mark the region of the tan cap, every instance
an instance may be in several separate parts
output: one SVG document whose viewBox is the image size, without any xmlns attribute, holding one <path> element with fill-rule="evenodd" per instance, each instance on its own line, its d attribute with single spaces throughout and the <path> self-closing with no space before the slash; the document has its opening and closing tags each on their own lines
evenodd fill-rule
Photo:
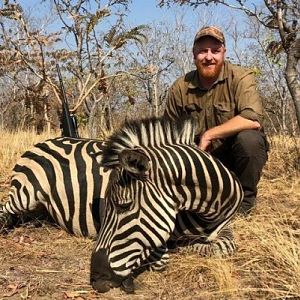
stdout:
<svg viewBox="0 0 300 300">
<path fill-rule="evenodd" d="M 218 27 L 212 26 L 208 26 L 201 28 L 197 33 L 194 39 L 194 43 L 200 39 L 201 38 L 205 36 L 209 36 L 213 37 L 219 41 L 223 44 L 225 45 L 225 40 L 224 36 L 222 32 Z"/>
</svg>

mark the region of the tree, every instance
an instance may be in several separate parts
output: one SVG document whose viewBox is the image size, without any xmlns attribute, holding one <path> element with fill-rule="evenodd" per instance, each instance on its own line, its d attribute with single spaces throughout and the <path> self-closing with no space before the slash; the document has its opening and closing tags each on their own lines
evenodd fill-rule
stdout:
<svg viewBox="0 0 300 300">
<path fill-rule="evenodd" d="M 24 15 L 22 7 L 18 4 L 9 4 L 7 0 L 0 11 L 1 21 L 0 19 L 1 41 L 0 53 L 1 67 L 1 77 L 7 85 L 7 87 L 11 87 L 14 93 L 12 93 L 14 102 L 19 104 L 23 103 L 22 107 L 24 108 L 20 122 L 24 124 L 28 122 L 34 125 L 37 130 L 41 130 L 44 125 L 44 121 L 48 122 L 48 110 L 47 95 L 49 91 L 45 87 L 46 81 L 50 86 L 54 86 L 52 81 L 49 77 L 45 76 L 45 58 L 43 54 L 44 50 L 57 40 L 57 34 L 55 33 L 46 36 L 42 34 L 37 34 L 30 26 Z"/>
<path fill-rule="evenodd" d="M 249 19 L 249 23 L 243 36 L 249 41 L 241 57 L 243 65 L 245 60 L 247 60 L 247 65 L 252 68 L 259 79 L 258 87 L 259 87 L 261 93 L 264 106 L 266 121 L 264 126 L 269 133 L 287 133 L 296 134 L 297 122 L 293 107 L 294 107 L 288 92 L 287 85 L 284 76 L 284 69 L 281 67 L 285 65 L 285 57 L 281 56 L 275 57 L 270 54 L 268 47 L 270 40 L 273 40 L 273 34 L 254 19 Z"/>
<path fill-rule="evenodd" d="M 17 101 L 23 100 L 24 106 L 27 102 L 33 110 L 32 116 L 41 118 L 50 125 L 49 113 L 51 106 L 59 110 L 61 97 L 57 77 L 55 64 L 59 63 L 64 77 L 65 86 L 71 110 L 85 116 L 88 121 L 91 130 L 97 121 L 95 119 L 96 111 L 101 109 L 100 117 L 104 119 L 99 122 L 109 127 L 110 111 L 108 107 L 108 92 L 109 80 L 117 76 L 123 76 L 117 69 L 118 56 L 131 40 L 142 42 L 145 37 L 142 32 L 145 26 L 138 26 L 127 29 L 124 22 L 130 0 L 110 0 L 101 5 L 99 0 L 87 0 L 73 1 L 57 0 L 47 1 L 42 3 L 52 3 L 53 14 L 62 26 L 54 32 L 50 30 L 48 25 L 34 24 L 32 16 L 26 16 L 22 7 L 16 3 L 11 4 L 6 0 L 0 12 L 0 21 L 1 39 L 0 58 L 3 62 L 0 77 L 13 82 L 18 82 L 20 93 Z M 95 137 L 95 132 L 90 130 L 90 135 Z M 42 107 L 44 111 L 40 111 L 39 107 Z"/>
<path fill-rule="evenodd" d="M 106 5 L 101 6 L 99 1 L 93 1 L 83 0 L 71 5 L 71 1 L 54 0 L 55 7 L 61 21 L 67 30 L 69 39 L 72 39 L 75 46 L 75 56 L 65 61 L 66 70 L 71 73 L 73 78 L 77 85 L 75 98 L 76 98 L 72 111 L 75 112 L 84 105 L 84 109 L 89 118 L 88 123 L 91 138 L 97 135 L 96 127 L 103 131 L 111 130 L 110 100 L 108 102 L 109 88 L 109 80 L 115 77 L 123 76 L 124 74 L 120 72 L 119 58 L 128 42 L 133 41 L 140 43 L 146 38 L 142 32 L 146 26 L 138 26 L 127 29 L 124 22 L 129 0 L 113 0 L 107 1 Z M 105 22 L 112 13 L 116 19 L 113 25 L 108 26 Z M 105 32 L 101 27 L 109 26 Z"/>
<path fill-rule="evenodd" d="M 160 6 L 175 4 L 184 5 L 189 5 L 195 8 L 201 5 L 217 4 L 224 5 L 233 9 L 242 11 L 248 16 L 255 19 L 266 28 L 274 33 L 274 40 L 270 41 L 268 47 L 269 52 L 275 57 L 284 53 L 286 57 L 285 70 L 285 78 L 287 86 L 293 101 L 298 124 L 298 128 L 300 128 L 300 88 L 299 71 L 297 68 L 300 57 L 300 38 L 299 34 L 300 30 L 300 25 L 299 21 L 300 17 L 300 2 L 297 0 L 264 0 L 259 8 L 256 4 L 246 0 L 245 1 L 237 0 L 229 1 L 231 0 L 158 0 Z"/>
<path fill-rule="evenodd" d="M 194 67 L 192 56 L 192 44 L 193 36 L 191 36 L 192 29 L 184 23 L 185 14 L 181 12 L 174 14 L 174 19 L 166 21 L 154 22 L 150 24 L 145 32 L 148 41 L 144 43 L 135 44 L 135 50 L 130 49 L 130 52 L 126 53 L 126 65 L 128 70 L 135 70 L 134 77 L 130 79 L 130 86 L 128 86 L 128 95 L 134 103 L 142 104 L 140 99 L 146 99 L 151 110 L 150 115 L 158 116 L 163 113 L 168 88 L 173 81 L 178 77 L 183 75 Z M 196 22 L 203 22 L 203 16 L 199 16 Z"/>
<path fill-rule="evenodd" d="M 128 90 L 129 94 L 133 92 L 137 96 L 136 89 L 141 89 L 140 96 L 148 102 L 151 108 L 151 115 L 158 117 L 159 116 L 166 97 L 167 89 L 169 81 L 169 76 L 170 68 L 174 62 L 173 54 L 170 50 L 174 45 L 169 42 L 170 32 L 167 25 L 160 24 L 151 24 L 153 25 L 146 30 L 147 40 L 146 44 L 135 43 L 135 50 L 128 52 L 127 57 L 129 69 L 133 69 L 136 70 L 135 75 L 134 85 Z"/>
</svg>

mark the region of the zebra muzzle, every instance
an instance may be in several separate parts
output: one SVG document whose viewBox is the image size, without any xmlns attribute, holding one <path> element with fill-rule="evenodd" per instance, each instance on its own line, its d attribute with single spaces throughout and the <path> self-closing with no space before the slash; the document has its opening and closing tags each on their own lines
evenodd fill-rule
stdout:
<svg viewBox="0 0 300 300">
<path fill-rule="evenodd" d="M 111 288 L 115 288 L 119 287 L 127 293 L 134 293 L 134 288 L 133 277 L 130 275 L 126 277 L 122 277 L 114 273 L 110 266 L 108 262 L 108 258 L 104 249 L 100 249 L 94 253 L 93 251 L 91 262 L 91 277 L 90 279 L 92 287 L 100 293 L 104 293 L 108 292 Z"/>
</svg>

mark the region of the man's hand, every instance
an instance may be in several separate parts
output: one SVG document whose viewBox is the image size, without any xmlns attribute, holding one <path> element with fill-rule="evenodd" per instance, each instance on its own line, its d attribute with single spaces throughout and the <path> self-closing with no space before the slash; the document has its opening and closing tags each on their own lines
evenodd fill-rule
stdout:
<svg viewBox="0 0 300 300">
<path fill-rule="evenodd" d="M 198 146 L 201 150 L 205 151 L 210 152 L 211 148 L 212 140 L 207 133 L 206 131 L 202 136 L 200 140 L 200 142 Z"/>
</svg>

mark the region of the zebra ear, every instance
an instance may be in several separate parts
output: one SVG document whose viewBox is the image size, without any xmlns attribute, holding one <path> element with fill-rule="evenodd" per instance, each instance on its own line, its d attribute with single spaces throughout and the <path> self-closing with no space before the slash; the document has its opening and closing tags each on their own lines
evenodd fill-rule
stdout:
<svg viewBox="0 0 300 300">
<path fill-rule="evenodd" d="M 119 157 L 120 165 L 129 172 L 139 176 L 141 180 L 142 179 L 146 179 L 145 176 L 147 177 L 148 176 L 148 172 L 150 168 L 150 160 L 148 156 L 140 149 L 129 149 L 131 150 L 126 149 L 119 153 Z"/>
</svg>

